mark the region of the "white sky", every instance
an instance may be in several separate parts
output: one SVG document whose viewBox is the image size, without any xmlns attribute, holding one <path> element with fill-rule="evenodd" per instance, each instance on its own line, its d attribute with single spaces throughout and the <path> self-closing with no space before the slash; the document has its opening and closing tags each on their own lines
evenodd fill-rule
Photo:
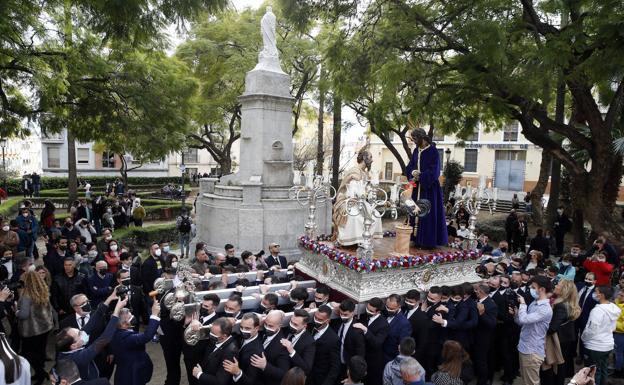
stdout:
<svg viewBox="0 0 624 385">
<path fill-rule="evenodd" d="M 352 123 L 352 128 L 347 131 L 343 131 L 343 143 L 348 142 L 356 142 L 360 136 L 362 136 L 366 128 L 359 123 L 354 112 L 349 107 L 344 107 L 342 113 L 343 122 L 344 121 Z M 185 35 L 181 35 L 176 32 L 175 24 L 166 29 L 172 45 L 168 51 L 168 55 L 173 55 L 175 51 L 175 47 L 181 43 L 185 39 Z M 234 8 L 240 11 L 241 10 L 248 7 L 256 9 L 264 3 L 264 0 L 230 0 L 230 1 Z M 319 104 L 312 103 L 317 108 Z"/>
</svg>

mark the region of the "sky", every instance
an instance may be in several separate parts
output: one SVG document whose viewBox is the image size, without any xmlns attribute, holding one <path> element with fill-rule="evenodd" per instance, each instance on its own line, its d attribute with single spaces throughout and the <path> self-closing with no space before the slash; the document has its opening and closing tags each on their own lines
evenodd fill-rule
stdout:
<svg viewBox="0 0 624 385">
<path fill-rule="evenodd" d="M 344 107 L 342 113 L 343 121 L 349 122 L 352 127 L 345 132 L 343 130 L 343 142 L 354 142 L 365 133 L 366 128 L 359 123 L 354 112 L 349 107 Z M 231 3 L 238 11 L 248 7 L 256 9 L 264 3 L 264 0 L 230 0 Z M 175 25 L 171 25 L 167 30 L 172 45 L 168 52 L 169 55 L 173 55 L 175 51 L 175 47 L 183 41 L 185 37 L 184 35 L 179 35 L 175 30 Z M 318 108 L 318 104 L 312 102 L 313 105 Z"/>
</svg>

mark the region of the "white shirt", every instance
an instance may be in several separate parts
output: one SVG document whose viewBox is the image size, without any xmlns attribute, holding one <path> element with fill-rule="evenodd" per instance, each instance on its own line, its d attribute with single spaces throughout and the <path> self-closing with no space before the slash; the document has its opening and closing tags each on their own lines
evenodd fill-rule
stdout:
<svg viewBox="0 0 624 385">
<path fill-rule="evenodd" d="M 241 346 L 241 348 L 247 344 L 257 339 L 258 335 L 257 333 L 254 337 L 247 340 L 243 340 L 243 342 Z M 242 370 L 240 370 L 240 371 L 237 375 L 233 376 L 233 378 L 234 382 L 238 382 L 242 376 L 243 374 Z"/>
<path fill-rule="evenodd" d="M 245 340 L 243 340 L 243 342 L 241 346 L 241 348 L 247 344 L 257 339 L 258 335 L 259 334 L 255 334 L 257 335 L 252 338 Z"/>
<path fill-rule="evenodd" d="M 315 341 L 321 338 L 324 333 L 329 327 L 329 325 L 326 325 L 324 328 L 317 331 L 314 336 Z"/>
<path fill-rule="evenodd" d="M 11 279 L 11 278 L 13 274 L 13 266 L 12 261 L 8 261 L 8 262 L 4 264 L 5 268 L 7 269 L 8 275 L 7 279 Z"/>
<path fill-rule="evenodd" d="M 77 314 L 75 314 L 76 319 L 78 327 L 79 330 L 83 330 L 82 329 L 88 322 L 90 318 L 90 313 L 87 313 L 84 317 L 84 323 L 85 324 L 81 325 L 81 319 L 82 317 Z"/>
<path fill-rule="evenodd" d="M 370 326 L 372 323 L 373 322 L 379 317 L 379 314 L 377 314 L 375 315 L 370 318 L 369 318 L 367 326 Z"/>
<path fill-rule="evenodd" d="M 417 309 L 418 311 L 418 306 L 415 307 L 407 312 L 406 317 L 407 318 L 409 319 L 414 313 Z"/>
<path fill-rule="evenodd" d="M 294 346 L 298 340 L 305 331 L 305 328 L 298 333 L 299 334 L 294 335 L 294 336 L 291 342 L 293 346 L 294 348 Z M 292 358 L 296 353 L 296 352 L 293 348 L 293 352 L 288 354 Z"/>
<path fill-rule="evenodd" d="M 277 334 L 277 333 L 271 336 L 266 338 L 266 339 L 263 343 L 263 347 L 266 349 L 269 344 L 270 344 L 272 340 Z"/>
<path fill-rule="evenodd" d="M 214 350 L 213 348 L 213 352 L 217 350 L 219 348 L 232 337 L 230 335 L 225 341 L 216 344 Z M 196 377 L 198 380 L 203 373 L 203 372 L 199 372 Z M 240 376 L 239 377 L 240 379 Z"/>
</svg>

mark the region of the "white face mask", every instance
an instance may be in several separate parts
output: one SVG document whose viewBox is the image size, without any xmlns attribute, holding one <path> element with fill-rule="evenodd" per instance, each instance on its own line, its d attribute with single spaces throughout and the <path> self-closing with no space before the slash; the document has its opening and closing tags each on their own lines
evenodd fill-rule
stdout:
<svg viewBox="0 0 624 385">
<path fill-rule="evenodd" d="M 2 229 L 4 232 L 8 232 L 10 228 L 7 224 L 6 226 L 3 226 Z"/>
<path fill-rule="evenodd" d="M 461 231 L 462 230 L 465 230 L 466 228 L 466 226 L 460 226 Z"/>
<path fill-rule="evenodd" d="M 36 268 L 37 267 L 33 264 L 31 264 L 30 266 L 29 264 L 28 271 L 30 272 L 34 272 Z"/>
<path fill-rule="evenodd" d="M 117 251 L 118 249 L 118 245 L 114 244 L 110 246 L 110 250 L 113 251 Z"/>
<path fill-rule="evenodd" d="M 170 247 L 168 246 L 164 246 L 163 249 L 164 252 L 168 252 L 170 251 Z"/>
<path fill-rule="evenodd" d="M 162 251 L 160 250 L 162 249 L 156 249 L 154 253 L 156 256 L 161 256 Z"/>
<path fill-rule="evenodd" d="M 98 253 L 97 250 L 89 250 L 88 253 L 89 257 L 93 257 L 97 256 Z"/>
</svg>

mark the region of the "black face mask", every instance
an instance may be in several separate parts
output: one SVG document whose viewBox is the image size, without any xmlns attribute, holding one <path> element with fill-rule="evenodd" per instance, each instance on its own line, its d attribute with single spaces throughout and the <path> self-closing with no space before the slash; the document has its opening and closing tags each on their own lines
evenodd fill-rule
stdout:
<svg viewBox="0 0 624 385">
<path fill-rule="evenodd" d="M 436 306 L 436 302 L 430 301 L 428 298 L 427 301 L 427 305 L 430 307 L 434 306 L 435 304 Z"/>
<path fill-rule="evenodd" d="M 125 279 L 124 278 L 121 282 L 122 285 L 126 286 L 130 286 L 131 284 L 131 279 L 129 278 Z"/>
<path fill-rule="evenodd" d="M 81 309 L 83 312 L 90 313 L 92 310 L 90 302 L 87 302 L 81 306 Z"/>
<path fill-rule="evenodd" d="M 394 317 L 399 312 L 397 311 L 391 311 L 387 309 L 384 309 L 383 312 L 384 316 L 387 317 Z"/>
<path fill-rule="evenodd" d="M 326 301 L 316 301 L 315 299 L 315 303 L 317 307 L 319 307 L 326 304 Z"/>
<path fill-rule="evenodd" d="M 515 282 L 511 282 L 510 284 L 510 288 L 513 290 L 517 289 L 518 288 L 518 284 Z"/>
<path fill-rule="evenodd" d="M 211 333 L 209 336 L 209 340 L 214 343 L 218 343 L 218 337 L 214 336 Z"/>
<path fill-rule="evenodd" d="M 502 247 L 501 249 L 500 247 L 500 251 L 504 253 L 508 250 L 507 249 L 506 247 Z"/>
<path fill-rule="evenodd" d="M 241 336 L 244 340 L 248 340 L 247 339 L 251 338 L 251 332 L 247 331 L 243 331 L 241 330 L 240 332 Z"/>
<path fill-rule="evenodd" d="M 225 317 L 235 317 L 236 314 L 232 312 L 225 311 L 224 314 Z"/>
<path fill-rule="evenodd" d="M 99 272 L 100 276 L 101 274 L 102 276 L 107 274 L 108 273 L 108 269 L 100 269 Z"/>
<path fill-rule="evenodd" d="M 268 337 L 270 337 L 276 334 L 277 332 L 277 330 L 270 330 L 265 327 L 264 330 L 264 334 Z"/>
<path fill-rule="evenodd" d="M 289 326 L 289 330 L 290 334 L 295 335 L 300 332 L 296 329 L 291 326 Z"/>
<path fill-rule="evenodd" d="M 458 305 L 461 301 L 462 300 L 455 300 L 451 299 L 451 301 L 454 305 Z"/>
<path fill-rule="evenodd" d="M 67 250 L 67 246 L 65 245 L 59 245 L 59 250 L 63 251 Z"/>
<path fill-rule="evenodd" d="M 411 304 L 406 302 L 405 304 L 405 308 L 409 310 L 413 310 L 418 305 L 414 304 Z"/>
<path fill-rule="evenodd" d="M 314 323 L 316 331 L 317 330 L 318 330 L 322 329 L 325 325 L 325 323 L 323 322 L 319 322 L 315 320 Z"/>
<path fill-rule="evenodd" d="M 199 311 L 200 317 L 205 317 L 209 315 L 208 310 L 204 308 L 200 308 L 200 313 Z"/>
</svg>

